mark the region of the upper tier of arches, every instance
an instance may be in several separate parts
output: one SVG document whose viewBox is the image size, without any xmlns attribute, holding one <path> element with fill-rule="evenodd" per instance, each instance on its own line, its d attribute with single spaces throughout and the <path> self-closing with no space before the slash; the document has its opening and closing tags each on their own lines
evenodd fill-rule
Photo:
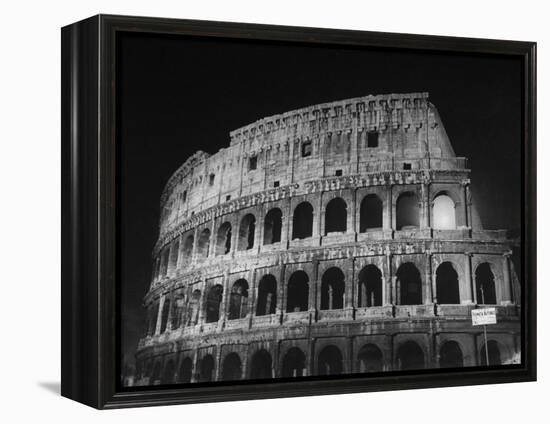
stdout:
<svg viewBox="0 0 550 424">
<path fill-rule="evenodd" d="M 280 187 L 299 182 L 340 175 L 362 174 L 374 171 L 429 169 L 465 169 L 465 159 L 456 157 L 436 108 L 429 102 L 427 93 L 409 93 L 363 97 L 316 105 L 266 118 L 231 132 L 231 144 L 212 155 L 200 151 L 192 156 L 175 172 L 166 185 L 161 198 L 161 229 L 186 219 L 207 208 L 267 189 Z"/>
</svg>

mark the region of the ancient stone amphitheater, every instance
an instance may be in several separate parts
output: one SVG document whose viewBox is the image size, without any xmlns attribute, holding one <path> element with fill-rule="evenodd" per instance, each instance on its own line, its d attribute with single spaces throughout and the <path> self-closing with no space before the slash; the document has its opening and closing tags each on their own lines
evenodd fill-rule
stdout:
<svg viewBox="0 0 550 424">
<path fill-rule="evenodd" d="M 162 194 L 159 237 L 153 252 L 154 259 L 152 283 L 144 300 L 148 326 L 136 353 L 137 384 L 163 384 L 292 377 L 487 365 L 516 363 L 520 358 L 519 282 L 510 257 L 513 245 L 503 230 L 483 230 L 471 193 L 467 159 L 456 157 L 435 106 L 429 102 L 427 92 L 368 96 L 312 106 L 265 118 L 230 133 L 230 145 L 211 155 L 201 151 L 188 158 L 168 181 Z M 472 326 L 471 310 L 484 304 L 497 307 L 498 323 L 487 327 L 488 342 L 485 346 L 482 327 Z"/>
</svg>

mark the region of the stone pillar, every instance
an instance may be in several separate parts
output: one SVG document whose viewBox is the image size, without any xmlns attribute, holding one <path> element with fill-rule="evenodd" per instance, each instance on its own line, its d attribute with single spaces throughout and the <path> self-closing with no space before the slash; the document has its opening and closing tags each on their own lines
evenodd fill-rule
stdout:
<svg viewBox="0 0 550 424">
<path fill-rule="evenodd" d="M 191 253 L 191 257 L 189 259 L 190 262 L 193 262 L 196 258 L 197 250 L 199 242 L 199 231 L 197 226 L 194 230 L 193 241 L 193 245 Z"/>
<path fill-rule="evenodd" d="M 424 304 L 428 304 L 437 303 L 437 292 L 433 282 L 432 273 L 432 255 L 430 251 L 426 251 L 425 256 L 425 280 L 424 285 L 425 289 L 424 294 Z"/>
<path fill-rule="evenodd" d="M 247 315 L 249 319 L 249 327 L 251 327 L 253 318 L 256 314 L 256 303 L 258 287 L 257 278 L 257 271 L 258 270 L 254 269 L 250 271 L 249 290 L 247 308 Z"/>
<path fill-rule="evenodd" d="M 313 260 L 312 264 L 313 270 L 312 280 L 309 285 L 308 302 L 308 308 L 312 315 L 314 321 L 316 321 L 316 310 L 320 308 L 320 298 L 319 298 L 321 290 L 320 291 L 319 272 L 319 264 L 318 260 Z"/>
<path fill-rule="evenodd" d="M 393 206 L 392 191 L 392 187 L 389 183 L 386 189 L 386 198 L 384 202 L 383 215 L 383 230 L 390 230 L 394 228 L 393 219 Z"/>
<path fill-rule="evenodd" d="M 382 288 L 383 304 L 384 306 L 388 306 L 392 305 L 392 287 L 393 283 L 392 270 L 392 263 L 391 265 L 392 258 L 391 253 L 388 249 L 385 254 L 386 267 L 386 271 L 383 276 L 384 279 Z"/>
<path fill-rule="evenodd" d="M 392 300 L 392 304 L 397 305 L 401 304 L 400 303 L 400 291 L 397 284 L 397 276 L 392 274 L 391 278 L 391 282 Z"/>
<path fill-rule="evenodd" d="M 166 327 L 166 331 L 171 331 L 172 329 L 172 315 L 174 307 L 173 302 L 174 301 L 173 292 L 171 292 L 170 295 L 168 306 L 168 310 Z"/>
<path fill-rule="evenodd" d="M 345 274 L 346 278 L 345 283 L 345 300 L 344 307 L 347 309 L 353 309 L 354 305 L 353 298 L 354 300 L 354 283 L 357 279 L 355 277 L 355 261 L 353 257 L 348 258 L 348 269 L 352 272 L 346 272 Z"/>
<path fill-rule="evenodd" d="M 264 221 L 266 212 L 265 212 L 263 207 L 259 209 L 259 215 L 256 220 L 255 226 L 254 243 L 254 250 L 259 254 L 263 244 L 264 236 Z"/>
<path fill-rule="evenodd" d="M 510 270 L 509 257 L 511 256 L 511 252 L 507 252 L 502 255 L 503 273 L 502 289 L 501 291 L 502 295 L 501 304 L 504 305 L 508 305 L 512 304 L 511 291 L 511 283 Z"/>
<path fill-rule="evenodd" d="M 421 215 L 422 220 L 420 224 L 420 228 L 430 228 L 430 212 L 431 210 L 430 205 L 429 184 L 423 182 L 421 185 L 421 203 L 422 217 Z"/>
<path fill-rule="evenodd" d="M 210 238 L 208 248 L 207 257 L 210 257 L 215 256 L 216 242 L 216 221 L 214 217 L 213 217 L 210 223 Z"/>
<path fill-rule="evenodd" d="M 472 254 L 468 252 L 465 252 L 465 268 L 464 266 L 465 272 L 464 279 L 465 281 L 463 285 L 463 294 L 465 298 L 461 299 L 461 304 L 470 304 L 474 303 L 474 299 L 473 294 L 475 291 L 473 284 L 472 265 L 471 260 Z"/>
<path fill-rule="evenodd" d="M 223 287 L 222 298 L 221 303 L 219 307 L 219 313 L 218 326 L 220 330 L 222 329 L 224 324 L 227 319 L 228 315 L 229 304 L 230 302 L 228 301 L 230 294 L 231 290 L 229 278 L 229 274 L 227 271 L 224 273 L 222 287 Z"/>
<path fill-rule="evenodd" d="M 348 226 L 347 227 L 347 232 L 352 234 L 359 233 L 359 230 L 356 219 L 357 215 L 357 189 L 350 189 L 351 197 L 351 204 L 348 208 L 347 215 Z"/>
<path fill-rule="evenodd" d="M 317 198 L 313 205 L 313 220 L 312 237 L 316 238 L 320 244 L 321 239 L 324 232 L 324 227 L 323 223 L 324 219 L 324 212 L 322 202 L 322 194 L 317 192 L 316 196 Z"/>
<path fill-rule="evenodd" d="M 468 179 L 463 182 L 465 199 L 464 200 L 464 210 L 466 226 L 473 229 L 472 214 L 472 198 L 470 188 L 470 180 Z"/>
<path fill-rule="evenodd" d="M 292 235 L 291 230 L 292 232 L 292 220 L 293 218 L 291 208 L 291 198 L 289 197 L 285 200 L 285 204 L 282 208 L 282 216 L 281 221 L 282 225 L 281 232 L 281 248 L 284 249 L 288 248 L 288 242 Z"/>
<path fill-rule="evenodd" d="M 159 299 L 159 305 L 155 330 L 155 335 L 159 335 L 161 330 L 162 319 L 163 307 L 164 306 L 165 296 L 161 295 Z"/>
<path fill-rule="evenodd" d="M 286 264 L 281 264 L 280 268 L 280 272 L 279 279 L 277 283 L 277 299 L 276 314 L 281 316 L 286 310 L 286 302 L 284 298 L 286 292 L 285 287 L 286 283 L 285 278 Z"/>
<path fill-rule="evenodd" d="M 203 276 L 202 278 L 201 285 L 201 297 L 199 300 L 198 317 L 197 324 L 201 326 L 204 322 L 205 318 L 207 293 L 206 292 L 206 280 Z"/>
</svg>

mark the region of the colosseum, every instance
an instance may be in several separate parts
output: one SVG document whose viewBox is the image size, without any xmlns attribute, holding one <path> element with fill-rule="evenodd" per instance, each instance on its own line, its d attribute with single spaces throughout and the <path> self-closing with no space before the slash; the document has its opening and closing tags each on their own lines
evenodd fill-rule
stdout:
<svg viewBox="0 0 550 424">
<path fill-rule="evenodd" d="M 434 368 L 453 368 L 517 363 L 520 357 L 520 283 L 510 255 L 518 242 L 507 237 L 507 230 L 484 230 L 472 196 L 467 160 L 455 154 L 436 107 L 429 100 L 427 92 L 367 96 L 311 106 L 268 117 L 231 132 L 229 146 L 211 155 L 200 150 L 186 160 L 167 182 L 160 199 L 161 212 L 158 240 L 153 251 L 153 277 L 144 301 L 147 325 L 136 352 L 137 385 L 146 385 L 297 377 Z M 498 323 L 487 327 L 487 344 L 481 326 L 472 326 L 471 310 L 487 305 L 496 308 Z"/>
</svg>

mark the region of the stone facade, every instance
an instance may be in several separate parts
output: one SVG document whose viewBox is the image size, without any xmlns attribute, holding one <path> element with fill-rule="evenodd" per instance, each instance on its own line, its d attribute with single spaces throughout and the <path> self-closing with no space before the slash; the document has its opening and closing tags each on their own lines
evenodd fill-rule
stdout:
<svg viewBox="0 0 550 424">
<path fill-rule="evenodd" d="M 471 310 L 481 305 L 496 306 L 499 323 L 488 327 L 489 364 L 517 362 L 520 354 L 519 283 L 510 258 L 512 245 L 504 230 L 484 231 L 470 193 L 470 180 L 465 158 L 456 157 L 435 106 L 429 102 L 427 92 L 363 97 L 313 106 L 266 118 L 230 133 L 231 145 L 212 155 L 197 151 L 173 174 L 162 193 L 159 238 L 154 248 L 152 284 L 144 300 L 148 325 L 136 355 L 138 385 L 287 377 L 442 367 L 486 365 L 483 328 L 471 326 Z"/>
</svg>

